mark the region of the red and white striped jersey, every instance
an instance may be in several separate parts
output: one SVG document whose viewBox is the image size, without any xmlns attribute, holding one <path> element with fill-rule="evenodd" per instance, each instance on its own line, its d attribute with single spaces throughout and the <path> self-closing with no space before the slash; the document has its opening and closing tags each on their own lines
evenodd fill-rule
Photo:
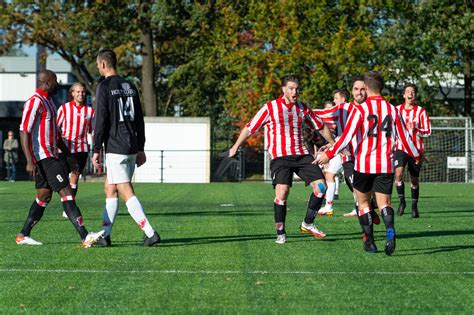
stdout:
<svg viewBox="0 0 474 315">
<path fill-rule="evenodd" d="M 306 121 L 311 128 L 320 130 L 325 126 L 320 118 L 315 115 L 304 103 L 298 101 L 294 104 L 285 104 L 284 98 L 279 98 L 264 105 L 246 126 L 251 134 L 253 134 L 266 125 L 266 139 L 268 151 L 272 159 L 290 155 L 305 155 L 310 153 L 304 145 L 303 134 L 303 123 Z"/>
<path fill-rule="evenodd" d="M 408 154 L 415 158 L 419 158 L 419 153 L 414 144 L 407 140 L 409 135 L 396 107 L 387 102 L 382 96 L 372 96 L 367 98 L 365 102 L 355 108 L 350 114 L 344 132 L 332 148 L 327 151 L 328 158 L 331 158 L 345 148 L 352 138 L 360 130 L 359 136 L 356 136 L 357 140 L 357 144 L 354 151 L 355 159 L 355 170 L 362 173 L 380 174 L 385 173 L 392 173 L 395 171 L 393 159 L 393 152 L 395 148 L 395 141 L 401 141 L 408 149 Z"/>
<path fill-rule="evenodd" d="M 88 152 L 87 134 L 92 133 L 93 127 L 92 123 L 95 115 L 94 109 L 85 105 L 77 105 L 74 100 L 60 106 L 58 110 L 57 124 L 60 129 L 62 137 L 66 145 L 69 149 L 71 153 L 84 152 Z"/>
<path fill-rule="evenodd" d="M 353 102 L 348 103 L 342 103 L 338 105 L 332 107 L 328 109 L 318 109 L 314 110 L 315 114 L 319 116 L 323 121 L 324 123 L 329 124 L 335 126 L 336 132 L 336 140 L 341 136 L 345 128 L 350 114 L 354 107 L 358 105 Z M 346 148 L 351 155 L 342 155 L 342 162 L 344 163 L 353 160 L 354 149 L 357 144 L 357 139 L 355 135 L 349 143 Z"/>
<path fill-rule="evenodd" d="M 430 136 L 431 132 L 431 126 L 429 117 L 426 112 L 425 109 L 415 104 L 412 109 L 407 109 L 405 106 L 405 102 L 397 107 L 402 118 L 405 124 L 408 127 L 408 131 L 410 135 L 410 141 L 414 143 L 418 151 L 422 154 L 424 149 L 423 140 L 422 138 Z M 407 152 L 407 150 L 399 140 L 395 149 Z M 410 129 L 410 125 L 412 125 L 414 129 Z"/>
<path fill-rule="evenodd" d="M 30 150 L 35 160 L 35 162 L 43 159 L 52 157 L 56 158 L 58 157 L 57 140 L 59 133 L 56 123 L 56 109 L 52 98 L 48 96 L 48 93 L 36 88 L 36 93 L 26 101 L 23 108 L 22 119 L 20 127 L 20 131 L 28 133 L 30 137 Z"/>
</svg>

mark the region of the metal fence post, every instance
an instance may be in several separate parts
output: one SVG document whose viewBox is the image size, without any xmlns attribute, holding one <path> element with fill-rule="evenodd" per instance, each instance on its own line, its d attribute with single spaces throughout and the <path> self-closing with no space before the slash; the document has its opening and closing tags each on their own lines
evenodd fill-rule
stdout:
<svg viewBox="0 0 474 315">
<path fill-rule="evenodd" d="M 164 150 L 160 150 L 161 154 L 161 181 L 159 182 L 163 183 L 164 181 L 163 177 L 164 175 Z"/>
</svg>

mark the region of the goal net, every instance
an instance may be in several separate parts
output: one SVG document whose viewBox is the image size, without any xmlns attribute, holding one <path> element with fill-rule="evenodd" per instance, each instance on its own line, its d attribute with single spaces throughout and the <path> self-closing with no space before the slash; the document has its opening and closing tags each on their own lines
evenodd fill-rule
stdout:
<svg viewBox="0 0 474 315">
<path fill-rule="evenodd" d="M 472 151 L 473 147 L 473 132 L 471 119 L 466 117 L 430 117 L 432 133 L 430 137 L 424 138 L 425 150 L 425 156 L 427 160 L 423 165 L 420 175 L 420 181 L 425 182 L 473 182 L 473 167 L 474 163 Z"/>
</svg>

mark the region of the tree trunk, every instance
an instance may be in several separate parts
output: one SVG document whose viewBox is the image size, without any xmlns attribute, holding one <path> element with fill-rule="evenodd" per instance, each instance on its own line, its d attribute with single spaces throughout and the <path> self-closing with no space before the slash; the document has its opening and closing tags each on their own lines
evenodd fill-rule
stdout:
<svg viewBox="0 0 474 315">
<path fill-rule="evenodd" d="M 152 37 L 152 33 L 150 29 L 142 29 L 140 36 L 141 41 L 142 45 L 141 50 L 142 60 L 143 60 L 141 69 L 142 81 L 142 94 L 144 111 L 146 116 L 157 116 L 157 111 L 156 90 L 154 82 L 154 59 Z"/>
<path fill-rule="evenodd" d="M 472 84 L 471 63 L 471 57 L 469 53 L 465 54 L 464 61 L 464 112 L 466 116 L 470 116 L 472 112 Z"/>
<path fill-rule="evenodd" d="M 47 54 L 46 47 L 42 45 L 38 45 L 37 47 L 36 58 L 36 87 L 38 87 L 39 83 L 39 73 L 44 70 L 46 70 L 46 66 Z"/>
</svg>

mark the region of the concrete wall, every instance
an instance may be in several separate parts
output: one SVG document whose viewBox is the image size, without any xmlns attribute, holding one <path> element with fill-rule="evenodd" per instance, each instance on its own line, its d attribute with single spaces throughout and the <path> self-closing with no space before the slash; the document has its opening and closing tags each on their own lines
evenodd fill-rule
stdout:
<svg viewBox="0 0 474 315">
<path fill-rule="evenodd" d="M 145 117 L 145 128 L 146 140 L 145 149 L 147 157 L 147 163 L 141 167 L 136 169 L 134 180 L 136 182 L 190 183 L 206 183 L 210 182 L 210 151 L 211 147 L 210 118 L 170 117 Z"/>
</svg>

